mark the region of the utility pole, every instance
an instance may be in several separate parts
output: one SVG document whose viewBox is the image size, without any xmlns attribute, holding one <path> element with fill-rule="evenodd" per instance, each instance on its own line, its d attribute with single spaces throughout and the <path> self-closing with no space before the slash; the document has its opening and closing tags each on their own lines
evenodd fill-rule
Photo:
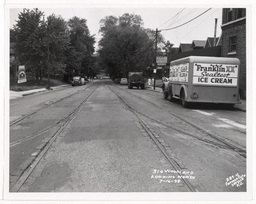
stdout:
<svg viewBox="0 0 256 204">
<path fill-rule="evenodd" d="M 155 73 L 157 69 L 157 60 L 156 62 L 157 54 L 157 44 L 158 32 L 162 32 L 157 30 L 159 29 L 156 28 L 156 32 L 155 43 L 155 61 L 154 59 L 155 63 L 154 69 L 155 67 L 154 76 L 154 91 L 155 89 L 155 85 L 156 77 L 156 73 Z"/>
<path fill-rule="evenodd" d="M 217 26 L 217 22 L 218 18 L 215 18 L 215 24 L 214 35 L 214 39 L 213 46 L 216 46 L 216 38 Z"/>
</svg>

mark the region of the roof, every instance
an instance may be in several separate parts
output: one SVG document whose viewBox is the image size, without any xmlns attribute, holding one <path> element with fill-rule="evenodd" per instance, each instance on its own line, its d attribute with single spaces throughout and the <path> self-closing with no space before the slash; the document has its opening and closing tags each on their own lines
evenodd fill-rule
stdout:
<svg viewBox="0 0 256 204">
<path fill-rule="evenodd" d="M 170 64 L 171 65 L 176 65 L 184 62 L 195 63 L 210 63 L 227 64 L 240 64 L 240 60 L 238 58 L 222 57 L 218 57 L 200 56 L 188 56 L 186 57 L 171 61 Z"/>
<path fill-rule="evenodd" d="M 209 47 L 213 47 L 214 45 L 213 46 L 214 42 L 214 37 L 208 37 L 207 40 L 208 45 L 209 43 Z M 217 36 L 216 41 L 216 45 L 219 39 Z"/>
<path fill-rule="evenodd" d="M 184 44 L 186 43 L 180 43 L 179 50 L 179 52 L 184 52 L 194 50 L 192 48 L 192 44 L 186 44 L 188 43 Z"/>
<path fill-rule="evenodd" d="M 206 42 L 207 41 L 199 40 L 193 40 L 192 45 L 194 47 L 204 47 Z"/>
</svg>

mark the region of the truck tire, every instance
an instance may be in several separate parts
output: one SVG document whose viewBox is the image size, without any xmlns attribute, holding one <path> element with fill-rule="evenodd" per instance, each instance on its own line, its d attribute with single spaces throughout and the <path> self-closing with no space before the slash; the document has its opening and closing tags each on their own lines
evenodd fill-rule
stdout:
<svg viewBox="0 0 256 204">
<path fill-rule="evenodd" d="M 172 92 L 172 87 L 168 87 L 168 93 L 170 97 L 169 100 L 171 102 L 175 101 L 174 100 Z"/>
<path fill-rule="evenodd" d="M 182 90 L 181 95 L 181 103 L 184 108 L 188 108 L 189 107 L 189 103 L 185 101 L 185 94 L 184 90 Z"/>
<path fill-rule="evenodd" d="M 141 89 L 145 89 L 145 85 L 143 83 L 141 86 Z"/>
<path fill-rule="evenodd" d="M 132 89 L 133 88 L 131 84 L 128 84 L 128 89 Z"/>
</svg>

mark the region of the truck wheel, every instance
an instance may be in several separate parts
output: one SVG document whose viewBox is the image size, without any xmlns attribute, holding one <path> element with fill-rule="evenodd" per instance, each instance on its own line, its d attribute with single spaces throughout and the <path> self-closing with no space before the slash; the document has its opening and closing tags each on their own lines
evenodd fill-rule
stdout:
<svg viewBox="0 0 256 204">
<path fill-rule="evenodd" d="M 168 97 L 168 92 L 166 91 L 163 92 L 164 96 L 164 99 L 167 99 Z"/>
<path fill-rule="evenodd" d="M 172 87 L 168 87 L 171 89 L 170 92 L 168 89 L 168 93 L 170 97 L 169 100 L 171 102 L 175 101 L 174 100 L 173 96 L 172 91 Z"/>
<path fill-rule="evenodd" d="M 141 89 L 145 89 L 145 85 L 143 85 L 145 84 L 141 85 Z"/>
<path fill-rule="evenodd" d="M 132 85 L 130 84 L 128 84 L 128 88 L 131 89 L 132 89 Z"/>
<path fill-rule="evenodd" d="M 189 103 L 185 101 L 185 93 L 186 92 L 182 91 L 181 96 L 181 103 L 183 107 L 188 108 L 189 107 Z"/>
</svg>

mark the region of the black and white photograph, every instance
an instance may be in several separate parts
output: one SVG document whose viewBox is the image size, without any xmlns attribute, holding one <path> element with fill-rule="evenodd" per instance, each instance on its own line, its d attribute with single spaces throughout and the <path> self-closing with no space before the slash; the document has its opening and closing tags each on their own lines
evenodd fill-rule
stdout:
<svg viewBox="0 0 256 204">
<path fill-rule="evenodd" d="M 252 199 L 253 176 L 252 171 L 253 151 L 251 107 L 252 93 L 252 22 L 253 4 L 249 1 L 232 4 L 228 1 L 224 4 L 201 4 L 157 3 L 150 0 L 151 4 L 135 4 L 74 4 L 70 3 L 54 4 L 35 3 L 23 4 L 5 4 L 5 53 L 4 76 L 5 80 L 4 115 L 4 142 L 3 200 L 69 200 L 128 200 L 155 200 L 248 200 Z"/>
</svg>

